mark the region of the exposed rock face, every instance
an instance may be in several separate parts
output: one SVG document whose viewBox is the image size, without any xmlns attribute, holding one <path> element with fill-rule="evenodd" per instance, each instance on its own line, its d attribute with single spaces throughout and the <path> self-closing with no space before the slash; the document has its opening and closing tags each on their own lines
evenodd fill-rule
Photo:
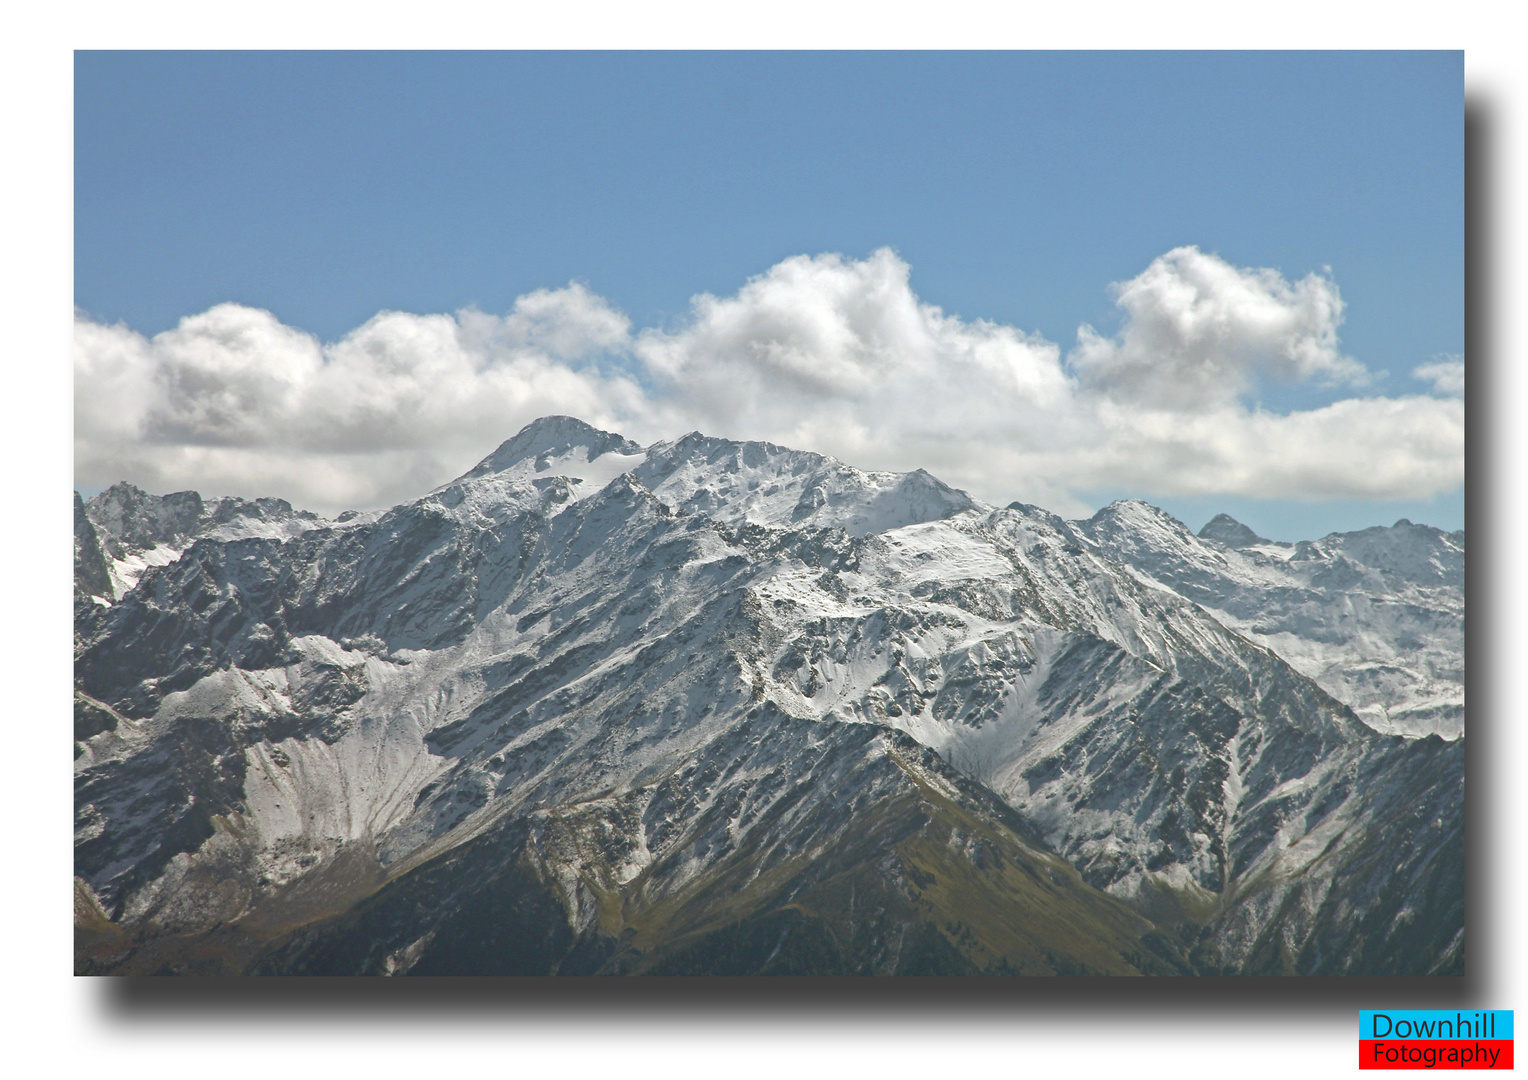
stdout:
<svg viewBox="0 0 1528 1080">
<path fill-rule="evenodd" d="M 106 602 L 76 604 L 78 970 L 356 973 L 1173 972 L 1419 973 L 1463 970 L 1462 743 L 1381 733 L 1205 599 L 1252 593 L 1241 563 L 1146 504 L 1117 504 L 1088 522 L 1066 522 L 1034 507 L 990 508 L 924 474 L 866 473 L 814 454 L 694 435 L 648 448 L 561 416 L 534 423 L 458 480 L 389 512 L 325 522 L 268 500 L 225 506 L 116 488 L 85 505 L 86 524 L 130 553 L 174 549 Z M 1449 589 L 1451 537 L 1438 550 L 1435 584 L 1413 550 L 1427 535 L 1320 540 L 1306 559 L 1306 606 L 1345 595 L 1330 578 L 1356 566 L 1361 587 Z"/>
<path fill-rule="evenodd" d="M 108 567 L 99 536 L 85 509 L 85 505 L 77 491 L 74 495 L 74 538 L 75 592 L 76 602 L 93 597 L 110 598 L 113 594 L 113 587 Z"/>
<path fill-rule="evenodd" d="M 1231 548 L 1238 548 L 1270 543 L 1247 526 L 1237 521 L 1228 514 L 1220 513 L 1204 525 L 1197 535 L 1203 539 L 1212 540 Z"/>
</svg>

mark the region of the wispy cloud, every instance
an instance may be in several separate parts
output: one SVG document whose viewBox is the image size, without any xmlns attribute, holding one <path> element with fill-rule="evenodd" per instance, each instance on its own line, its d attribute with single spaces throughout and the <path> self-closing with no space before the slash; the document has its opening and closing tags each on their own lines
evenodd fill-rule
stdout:
<svg viewBox="0 0 1528 1080">
<path fill-rule="evenodd" d="M 150 488 L 279 494 L 316 509 L 385 505 L 451 478 L 535 416 L 566 412 L 645 441 L 695 429 L 818 450 L 867 468 L 924 468 L 991 501 L 1022 499 L 1068 513 L 1085 510 L 1078 491 L 1135 489 L 1145 494 L 1423 497 L 1458 486 L 1463 476 L 1462 361 L 1425 365 L 1413 374 L 1434 384 L 1434 395 L 1348 398 L 1318 409 L 1276 416 L 1245 400 L 1257 376 L 1362 386 L 1368 372 L 1338 349 L 1343 303 L 1329 276 L 1312 275 L 1291 284 L 1274 271 L 1238 268 L 1194 248 L 1179 248 L 1115 289 L 1123 325 L 1113 338 L 1083 327 L 1071 352 L 1011 326 L 950 316 L 913 293 L 907 264 L 887 249 L 859 261 L 831 255 L 787 258 L 729 297 L 699 296 L 678 328 L 633 330 L 625 316 L 580 285 L 528 294 L 503 316 L 468 310 L 445 316 L 383 312 L 338 341 L 326 344 L 260 310 L 224 303 L 150 339 L 125 326 L 76 319 L 76 483 L 95 488 L 125 477 Z"/>
<path fill-rule="evenodd" d="M 1463 395 L 1465 387 L 1465 373 L 1463 357 L 1451 356 L 1414 368 L 1411 374 L 1418 380 L 1431 383 L 1435 394 L 1446 395 Z"/>
</svg>

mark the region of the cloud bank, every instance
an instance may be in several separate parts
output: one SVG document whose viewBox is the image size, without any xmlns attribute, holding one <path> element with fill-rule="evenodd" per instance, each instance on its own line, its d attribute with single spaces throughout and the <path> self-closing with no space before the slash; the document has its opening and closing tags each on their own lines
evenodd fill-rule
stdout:
<svg viewBox="0 0 1528 1080">
<path fill-rule="evenodd" d="M 645 442 L 696 430 L 817 450 L 866 468 L 925 469 L 992 502 L 1022 499 L 1065 513 L 1085 513 L 1087 491 L 1285 497 L 1427 498 L 1463 482 L 1463 361 L 1453 358 L 1413 370 L 1434 392 L 1404 397 L 1351 396 L 1321 408 L 1277 415 L 1248 400 L 1260 378 L 1362 389 L 1369 373 L 1338 348 L 1343 302 L 1330 276 L 1312 275 L 1292 284 L 1273 270 L 1238 268 L 1189 246 L 1166 253 L 1115 291 L 1122 327 L 1109 338 L 1084 325 L 1072 350 L 1006 325 L 956 318 L 915 296 L 906 263 L 884 248 L 861 261 L 830 255 L 787 258 L 728 297 L 696 296 L 687 320 L 674 329 L 633 329 L 625 316 L 580 284 L 528 294 L 503 316 L 468 309 L 452 315 L 379 314 L 338 341 L 326 344 L 260 310 L 224 303 L 152 338 L 78 314 L 75 325 L 75 483 L 93 489 L 125 478 L 157 492 L 190 487 L 207 493 L 276 494 L 320 511 L 375 507 L 409 498 L 464 471 L 530 420 L 549 413 L 567 413 Z"/>
</svg>

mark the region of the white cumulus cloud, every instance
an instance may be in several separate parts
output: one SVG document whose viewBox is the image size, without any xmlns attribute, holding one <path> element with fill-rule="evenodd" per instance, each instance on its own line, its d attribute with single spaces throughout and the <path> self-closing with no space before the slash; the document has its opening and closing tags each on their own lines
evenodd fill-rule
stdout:
<svg viewBox="0 0 1528 1080">
<path fill-rule="evenodd" d="M 624 346 L 626 318 L 581 286 L 527 295 L 504 317 L 468 310 L 453 316 L 382 312 L 337 342 L 325 344 L 264 311 L 233 304 L 221 304 L 149 339 L 123 325 L 103 325 L 77 316 L 75 331 L 75 482 L 95 488 L 125 477 L 156 491 L 188 486 L 213 493 L 280 494 L 298 504 L 324 509 L 380 505 L 418 495 L 462 470 L 524 424 L 545 413 L 574 413 L 598 424 L 615 425 L 641 411 L 642 394 L 631 378 L 605 364 L 610 349 Z"/>
<path fill-rule="evenodd" d="M 788 258 L 725 300 L 704 294 L 693 301 L 690 324 L 674 332 L 647 331 L 638 338 L 635 351 L 659 381 L 658 393 L 684 416 L 684 423 L 707 431 L 813 449 L 868 467 L 899 469 L 926 468 L 950 482 L 989 492 L 1003 489 L 990 456 L 1010 450 L 1060 444 L 1082 446 L 1097 434 L 1086 411 L 1076 409 L 1075 387 L 1062 368 L 1058 346 L 1009 327 L 983 321 L 965 322 L 917 299 L 909 284 L 909 266 L 887 249 L 858 262 L 833 255 Z M 1032 490 L 1059 498 L 1059 488 L 1041 480 Z"/>
<path fill-rule="evenodd" d="M 75 329 L 76 483 L 96 488 L 126 477 L 148 488 L 280 495 L 318 510 L 378 506 L 418 494 L 460 473 L 535 416 L 563 412 L 644 441 L 692 430 L 816 450 L 863 467 L 927 470 L 990 501 L 1031 501 L 1064 513 L 1083 513 L 1087 491 L 1292 497 L 1422 498 L 1457 487 L 1463 476 L 1463 361 L 1447 360 L 1414 370 L 1442 396 L 1349 397 L 1319 409 L 1274 415 L 1248 400 L 1260 377 L 1363 386 L 1368 373 L 1338 347 L 1343 303 L 1332 279 L 1314 274 L 1292 284 L 1273 270 L 1240 268 L 1191 247 L 1170 251 L 1115 291 L 1123 322 L 1113 338 L 1083 327 L 1072 352 L 1014 327 L 950 315 L 916 297 L 907 263 L 885 248 L 860 261 L 832 254 L 787 258 L 727 297 L 696 296 L 688 319 L 676 328 L 633 330 L 625 316 L 580 284 L 528 294 L 503 316 L 468 309 L 449 316 L 383 312 L 335 343 L 323 343 L 262 310 L 222 304 L 152 338 L 80 315 Z"/>
<path fill-rule="evenodd" d="M 1290 382 L 1316 378 L 1333 382 L 1363 383 L 1368 376 L 1361 364 L 1339 352 L 1337 332 L 1345 306 L 1332 279 L 1314 273 L 1291 285 L 1274 269 L 1241 269 L 1189 245 L 1160 256 L 1138 277 L 1116 286 L 1117 302 L 1127 318 L 1118 337 L 1104 338 L 1087 325 L 1079 329 L 1077 345 L 1067 360 L 1087 388 L 1124 400 L 1189 411 L 1224 403 L 1249 391 L 1259 373 Z"/>
</svg>

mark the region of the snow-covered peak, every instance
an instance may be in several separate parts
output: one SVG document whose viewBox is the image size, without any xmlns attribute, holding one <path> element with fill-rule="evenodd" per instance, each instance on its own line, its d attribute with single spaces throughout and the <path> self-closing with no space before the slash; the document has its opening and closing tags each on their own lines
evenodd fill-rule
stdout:
<svg viewBox="0 0 1528 1080">
<path fill-rule="evenodd" d="M 1176 531 L 1189 532 L 1185 525 L 1166 511 L 1142 499 L 1136 498 L 1127 498 L 1114 501 L 1096 512 L 1089 521 L 1099 523 L 1117 523 L 1139 526 L 1146 523 L 1152 523 L 1158 527 L 1166 527 Z"/>
<path fill-rule="evenodd" d="M 1303 542 L 1296 546 L 1294 560 L 1330 560 L 1341 556 L 1394 578 L 1423 585 L 1464 586 L 1465 539 L 1463 530 L 1448 534 L 1432 526 L 1415 524 L 1404 518 L 1389 527 L 1377 526 L 1354 532 L 1330 534 L 1320 540 Z"/>
<path fill-rule="evenodd" d="M 781 528 L 838 527 L 857 537 L 944 518 L 982 506 L 965 493 L 949 486 L 921 469 L 908 473 L 862 471 L 827 456 L 756 441 L 733 441 L 692 433 L 672 443 L 653 445 L 635 476 L 662 501 L 682 512 L 701 512 L 731 523 L 749 523 Z"/>
<path fill-rule="evenodd" d="M 626 473 L 668 507 L 679 513 L 703 513 L 732 525 L 749 523 L 771 527 L 839 527 L 856 537 L 947 517 L 982 505 L 922 470 L 905 473 L 864 471 L 829 457 L 760 441 L 736 441 L 695 432 L 644 448 L 628 439 L 568 417 L 547 417 L 532 423 L 460 479 L 434 493 L 452 508 L 462 505 L 475 515 L 494 517 L 493 503 L 544 502 L 527 485 L 543 488 L 555 477 L 568 480 L 566 503 L 587 498 Z"/>
<path fill-rule="evenodd" d="M 198 531 L 204 507 L 203 498 L 196 491 L 180 491 L 161 496 L 151 494 L 123 480 L 86 501 L 85 510 L 95 528 L 128 547 L 144 548 L 182 540 Z"/>
<path fill-rule="evenodd" d="M 577 418 L 557 415 L 539 418 L 527 425 L 513 437 L 506 441 L 464 476 L 469 477 L 511 471 L 528 475 L 537 474 L 574 475 L 561 470 L 566 466 L 585 464 L 607 454 L 639 455 L 644 451 L 640 445 L 618 434 L 599 429 Z"/>
<path fill-rule="evenodd" d="M 1107 548 L 1149 552 L 1180 552 L 1197 549 L 1203 546 L 1185 524 L 1164 510 L 1140 499 L 1125 499 L 1115 501 L 1097 512 L 1091 519 L 1069 522 L 1076 531 Z"/>
<path fill-rule="evenodd" d="M 195 540 L 209 538 L 226 541 L 259 537 L 284 540 L 328 523 L 311 512 L 295 510 L 287 500 L 276 498 L 245 499 L 228 495 L 207 500 L 193 490 L 155 496 L 125 481 L 111 486 L 80 505 L 87 528 L 76 518 L 76 579 L 94 595 L 117 600 L 132 588 L 147 567 L 171 564 Z M 97 560 L 105 567 L 110 589 L 99 593 L 99 574 L 94 573 Z"/>
<path fill-rule="evenodd" d="M 1135 499 L 1107 506 L 1090 520 L 1071 523 L 1109 558 L 1118 560 L 1152 583 L 1164 586 L 1205 607 L 1225 626 L 1274 651 L 1381 731 L 1455 738 L 1462 732 L 1464 715 L 1463 620 L 1464 536 L 1408 521 L 1286 545 L 1239 535 L 1252 530 L 1221 514 L 1195 537 L 1167 513 Z"/>
<path fill-rule="evenodd" d="M 222 539 L 237 539 L 253 536 L 286 537 L 320 524 L 325 520 L 310 512 L 295 510 L 287 500 L 267 497 L 251 500 L 229 495 L 206 500 L 194 490 L 155 495 L 124 481 L 114 485 L 84 503 L 84 511 L 107 545 L 119 549 L 112 554 L 167 546 L 181 546 L 195 538 L 215 534 Z"/>
<path fill-rule="evenodd" d="M 639 444 L 569 416 L 547 416 L 532 422 L 462 476 L 431 493 L 426 499 L 456 517 L 481 522 L 502 520 L 531 508 L 555 511 L 603 490 L 613 479 L 628 472 L 643 460 L 645 451 Z"/>
</svg>

